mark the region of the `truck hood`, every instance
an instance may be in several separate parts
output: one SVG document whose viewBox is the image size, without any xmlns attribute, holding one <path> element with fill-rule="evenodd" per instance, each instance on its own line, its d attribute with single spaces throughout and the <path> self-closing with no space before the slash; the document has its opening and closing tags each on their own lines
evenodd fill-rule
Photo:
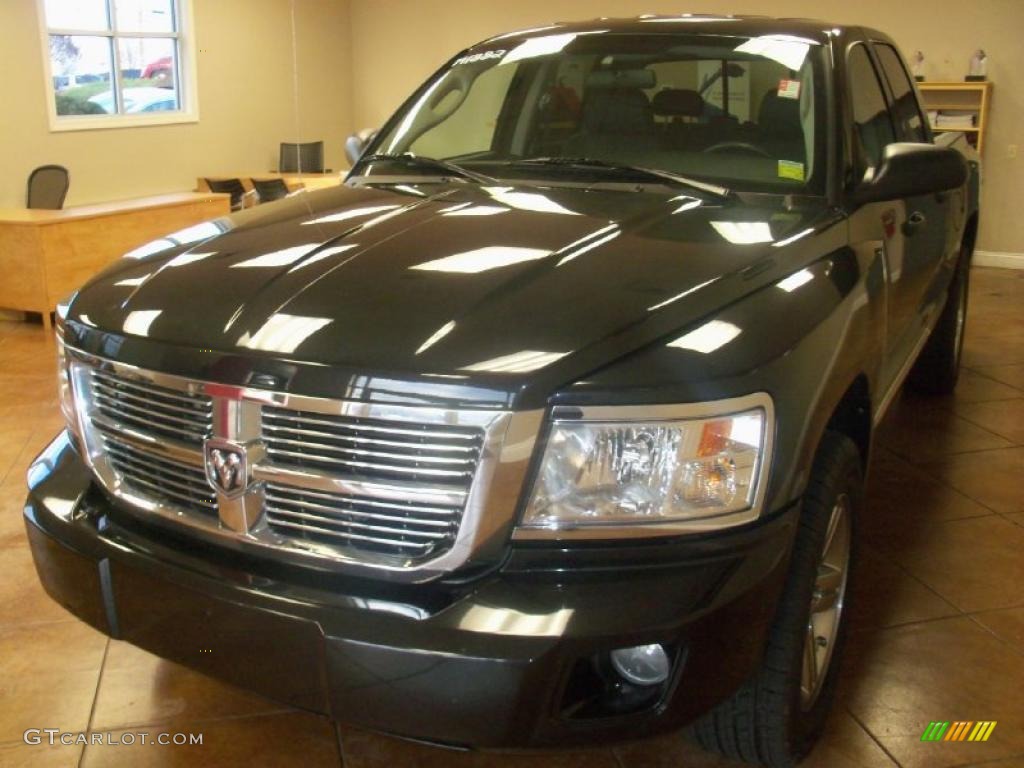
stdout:
<svg viewBox="0 0 1024 768">
<path fill-rule="evenodd" d="M 672 336 L 714 310 L 794 270 L 815 257 L 807 236 L 829 216 L 821 200 L 783 206 L 783 197 L 763 196 L 722 201 L 673 192 L 641 190 L 423 184 L 380 187 L 342 187 L 294 197 L 192 228 L 138 249 L 88 283 L 74 300 L 67 319 L 81 327 L 114 336 L 235 355 L 286 360 L 408 379 L 426 376 L 551 391 L 660 338 Z"/>
</svg>

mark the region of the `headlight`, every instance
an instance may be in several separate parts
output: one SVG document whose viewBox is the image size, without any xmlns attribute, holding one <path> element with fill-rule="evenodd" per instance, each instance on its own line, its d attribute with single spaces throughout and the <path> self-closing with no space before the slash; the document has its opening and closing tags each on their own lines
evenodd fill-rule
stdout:
<svg viewBox="0 0 1024 768">
<path fill-rule="evenodd" d="M 539 538 L 566 535 L 600 536 L 645 535 L 714 529 L 747 522 L 757 517 L 763 500 L 773 433 L 773 411 L 771 397 L 762 393 L 732 400 L 673 406 L 638 407 L 556 408 L 534 487 L 516 537 Z"/>
</svg>

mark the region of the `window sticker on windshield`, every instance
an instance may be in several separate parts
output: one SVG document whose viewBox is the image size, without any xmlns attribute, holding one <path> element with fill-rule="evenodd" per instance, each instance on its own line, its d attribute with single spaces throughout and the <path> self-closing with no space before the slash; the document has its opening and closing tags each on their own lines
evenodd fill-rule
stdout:
<svg viewBox="0 0 1024 768">
<path fill-rule="evenodd" d="M 782 79 L 779 83 L 777 94 L 780 98 L 799 99 L 800 95 L 800 89 L 801 83 L 797 80 Z"/>
<path fill-rule="evenodd" d="M 777 173 L 778 177 L 800 181 L 805 181 L 805 167 L 803 163 L 786 160 L 778 160 Z"/>
</svg>

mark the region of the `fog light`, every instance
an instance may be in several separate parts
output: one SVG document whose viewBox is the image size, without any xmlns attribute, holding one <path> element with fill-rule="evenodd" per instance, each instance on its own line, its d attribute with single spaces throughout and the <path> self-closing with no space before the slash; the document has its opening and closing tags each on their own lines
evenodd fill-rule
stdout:
<svg viewBox="0 0 1024 768">
<path fill-rule="evenodd" d="M 610 660 L 614 669 L 629 682 L 639 686 L 650 686 L 662 683 L 668 678 L 670 667 L 669 658 L 663 647 L 659 643 L 613 650 L 610 654 Z"/>
</svg>

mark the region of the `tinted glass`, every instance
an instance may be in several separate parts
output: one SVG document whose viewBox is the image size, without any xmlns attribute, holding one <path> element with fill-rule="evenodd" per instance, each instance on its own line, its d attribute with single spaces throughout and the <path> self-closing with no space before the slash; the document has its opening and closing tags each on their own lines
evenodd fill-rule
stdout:
<svg viewBox="0 0 1024 768">
<path fill-rule="evenodd" d="M 861 151 L 862 170 L 878 167 L 885 147 L 896 140 L 894 131 L 882 88 L 873 65 L 864 45 L 857 45 L 852 48 L 848 58 L 848 84 L 852 107 L 854 124 Z"/>
<path fill-rule="evenodd" d="M 375 154 L 411 153 L 454 161 L 500 178 L 515 176 L 517 161 L 539 158 L 583 158 L 668 171 L 737 188 L 810 192 L 823 188 L 823 53 L 820 45 L 794 38 L 750 38 L 684 34 L 582 34 L 566 33 L 495 41 L 458 58 L 426 85 L 397 116 L 372 149 Z M 535 165 L 529 171 L 535 177 L 560 171 Z"/>
<path fill-rule="evenodd" d="M 896 51 L 890 45 L 876 44 L 875 49 L 894 97 L 892 110 L 900 140 L 915 142 L 926 142 L 926 136 L 914 89 L 905 69 Z"/>
</svg>

